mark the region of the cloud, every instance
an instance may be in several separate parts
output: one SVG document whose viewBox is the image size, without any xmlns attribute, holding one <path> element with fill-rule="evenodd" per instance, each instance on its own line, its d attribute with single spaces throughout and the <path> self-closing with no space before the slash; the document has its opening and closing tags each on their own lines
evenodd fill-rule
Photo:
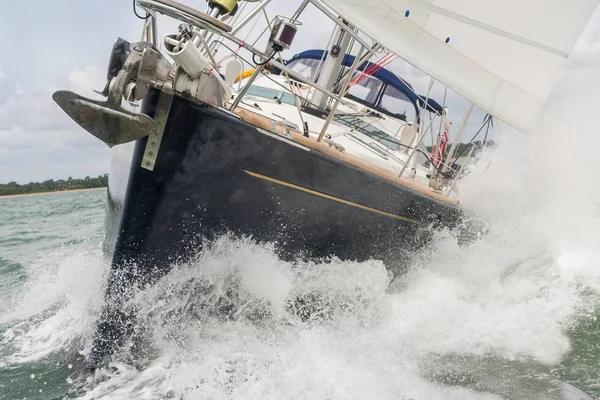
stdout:
<svg viewBox="0 0 600 400">
<path fill-rule="evenodd" d="M 75 69 L 68 74 L 68 81 L 72 90 L 78 93 L 85 93 L 90 91 L 90 88 L 102 89 L 105 82 L 105 72 L 95 66 L 88 66 L 82 69 Z"/>
<path fill-rule="evenodd" d="M 25 90 L 17 83 L 0 87 L 7 89 L 0 96 L 0 182 L 14 181 L 21 182 L 71 176 L 89 175 L 93 176 L 104 173 L 108 170 L 108 152 L 106 146 L 83 130 L 58 107 L 52 99 L 52 93 L 57 89 L 49 86 Z M 101 87 L 102 81 L 100 70 L 92 66 L 71 71 L 60 86 L 90 96 L 92 87 Z M 7 80 L 2 79 L 0 85 Z"/>
<path fill-rule="evenodd" d="M 7 78 L 2 69 L 0 69 L 0 107 L 16 92 L 17 88 L 16 84 L 8 79 Z"/>
</svg>

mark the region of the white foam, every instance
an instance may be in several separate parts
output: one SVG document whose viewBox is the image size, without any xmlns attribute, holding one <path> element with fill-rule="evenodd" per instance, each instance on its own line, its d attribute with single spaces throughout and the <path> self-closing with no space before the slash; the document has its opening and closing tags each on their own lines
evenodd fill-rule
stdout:
<svg viewBox="0 0 600 400">
<path fill-rule="evenodd" d="M 54 352 L 71 349 L 74 345 L 91 337 L 102 304 L 104 281 L 107 265 L 98 248 L 88 245 L 68 246 L 58 249 L 29 267 L 29 280 L 16 308 L 9 314 L 2 316 L 0 323 L 11 325 L 2 335 L 0 343 L 11 346 L 15 350 L 3 362 L 11 364 L 19 364 L 41 360 Z"/>
<path fill-rule="evenodd" d="M 387 321 L 395 316 L 388 303 L 398 295 L 385 293 L 391 278 L 383 265 L 377 261 L 362 263 L 343 262 L 290 264 L 280 261 L 268 247 L 260 246 L 249 240 L 222 238 L 191 265 L 181 266 L 153 288 L 135 299 L 151 328 L 152 342 L 160 355 L 140 372 L 123 363 L 112 364 L 120 371 L 104 381 L 105 376 L 96 377 L 99 382 L 84 398 L 163 398 L 171 393 L 188 398 L 252 399 L 311 398 L 445 399 L 494 398 L 462 388 L 447 388 L 429 383 L 420 376 L 413 346 L 398 340 L 397 333 Z M 305 323 L 282 310 L 282 301 L 303 294 L 318 294 L 320 303 L 327 310 L 320 319 Z M 213 293 L 235 297 L 239 310 L 231 314 L 231 318 L 212 313 L 217 307 Z"/>
</svg>

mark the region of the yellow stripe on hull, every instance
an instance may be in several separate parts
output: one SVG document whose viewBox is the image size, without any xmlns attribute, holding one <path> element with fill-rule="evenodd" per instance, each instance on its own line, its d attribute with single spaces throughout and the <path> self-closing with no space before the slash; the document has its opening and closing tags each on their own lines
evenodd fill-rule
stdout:
<svg viewBox="0 0 600 400">
<path fill-rule="evenodd" d="M 356 203 L 337 197 L 333 196 L 290 183 L 286 182 L 250 171 L 245 170 L 243 171 L 253 177 L 271 182 L 280 185 L 284 186 L 320 197 L 355 207 L 389 217 L 412 223 L 419 223 L 419 221 L 407 217 L 401 216 L 376 209 L 360 204 Z"/>
</svg>

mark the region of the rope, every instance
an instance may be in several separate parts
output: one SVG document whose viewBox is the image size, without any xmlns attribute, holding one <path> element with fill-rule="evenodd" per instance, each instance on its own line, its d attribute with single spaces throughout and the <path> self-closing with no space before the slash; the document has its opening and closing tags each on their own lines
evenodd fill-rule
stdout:
<svg viewBox="0 0 600 400">
<path fill-rule="evenodd" d="M 222 63 L 230 58 L 234 57 L 238 57 L 237 56 L 240 50 L 246 46 L 246 42 L 244 41 L 239 45 L 238 49 L 222 59 L 215 65 L 213 65 L 209 71 L 209 74 L 212 74 L 215 69 L 219 69 Z"/>
<path fill-rule="evenodd" d="M 377 63 L 371 63 L 371 65 L 363 71 L 361 71 L 361 74 L 350 82 L 350 87 L 355 85 L 365 80 L 368 76 L 372 75 L 380 70 L 385 66 L 389 64 L 394 61 L 398 57 L 393 53 L 389 53 L 384 57 Z"/>
<path fill-rule="evenodd" d="M 222 59 L 217 63 L 217 67 L 220 67 L 223 62 L 233 57 L 238 55 L 238 54 L 241 49 L 246 47 L 246 42 L 244 41 L 239 45 L 238 49 L 234 52 L 230 54 Z"/>
</svg>

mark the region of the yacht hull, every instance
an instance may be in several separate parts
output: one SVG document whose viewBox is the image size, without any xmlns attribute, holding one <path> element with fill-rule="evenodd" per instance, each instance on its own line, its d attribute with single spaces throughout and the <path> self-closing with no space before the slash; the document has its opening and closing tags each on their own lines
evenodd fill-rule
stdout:
<svg viewBox="0 0 600 400">
<path fill-rule="evenodd" d="M 127 328 L 120 306 L 130 286 L 150 284 L 165 274 L 173 263 L 188 260 L 200 251 L 205 243 L 222 234 L 251 237 L 258 242 L 271 242 L 284 259 L 333 256 L 347 260 L 381 259 L 392 268 L 408 250 L 417 248 L 426 242 L 431 223 L 451 224 L 458 218 L 455 207 L 379 177 L 287 139 L 261 130 L 226 112 L 174 96 L 154 170 L 141 168 L 147 139 L 139 139 L 133 148 L 129 171 L 122 167 L 112 169 L 111 183 L 127 181 L 125 194 L 117 197 L 110 187 L 106 250 L 113 259 L 107 295 L 109 302 L 100 326 L 93 358 L 98 360 L 112 348 Z M 152 117 L 159 92 L 152 92 L 145 100 L 142 111 Z"/>
<path fill-rule="evenodd" d="M 206 241 L 225 233 L 250 236 L 258 242 L 273 242 L 283 258 L 332 256 L 355 260 L 380 259 L 390 263 L 403 251 L 423 245 L 427 235 L 420 234 L 433 222 L 449 225 L 457 219 L 457 211 L 455 207 L 369 173 L 276 135 L 261 131 L 230 114 L 208 106 L 198 105 L 175 95 L 154 170 L 150 171 L 141 167 L 147 139 L 138 140 L 133 151 L 125 197 L 118 209 L 109 213 L 110 226 L 119 231 L 110 233 L 116 239 L 112 250 L 113 270 L 135 261 L 139 273 L 163 274 L 174 261 L 184 261 L 198 252 Z M 153 98 L 149 97 L 143 111 L 151 114 Z"/>
</svg>

